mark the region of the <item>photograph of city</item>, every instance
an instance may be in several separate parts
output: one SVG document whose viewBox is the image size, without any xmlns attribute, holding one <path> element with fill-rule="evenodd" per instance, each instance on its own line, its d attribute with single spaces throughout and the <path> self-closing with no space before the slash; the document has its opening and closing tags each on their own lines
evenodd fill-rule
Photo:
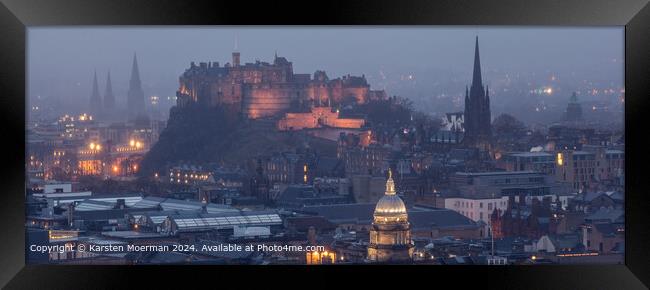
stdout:
<svg viewBox="0 0 650 290">
<path fill-rule="evenodd" d="M 190 264 L 195 265 L 352 265 L 377 264 L 455 265 L 624 264 L 625 246 L 624 27 L 425 26 L 303 27 L 136 26 L 36 27 L 27 27 L 25 158 L 25 258 L 27 264 L 96 265 Z"/>
</svg>

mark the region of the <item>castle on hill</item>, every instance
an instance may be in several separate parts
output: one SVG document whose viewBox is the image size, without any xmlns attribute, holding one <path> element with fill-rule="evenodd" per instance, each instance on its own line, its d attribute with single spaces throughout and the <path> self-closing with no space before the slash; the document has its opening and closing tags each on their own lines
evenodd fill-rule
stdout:
<svg viewBox="0 0 650 290">
<path fill-rule="evenodd" d="M 273 63 L 260 62 L 240 64 L 240 52 L 233 52 L 232 57 L 232 63 L 227 63 L 223 66 L 216 62 L 207 63 L 202 61 L 198 66 L 194 63 L 179 77 L 180 86 L 177 92 L 177 106 L 181 107 L 194 103 L 209 106 L 223 106 L 235 111 L 250 119 L 254 119 L 278 116 L 289 111 L 294 108 L 306 108 L 324 106 L 332 107 L 347 103 L 353 103 L 362 104 L 374 99 L 387 99 L 384 90 L 371 90 L 364 76 L 353 76 L 349 75 L 330 80 L 324 71 L 317 71 L 312 75 L 294 73 L 292 65 L 286 58 L 275 55 Z"/>
</svg>

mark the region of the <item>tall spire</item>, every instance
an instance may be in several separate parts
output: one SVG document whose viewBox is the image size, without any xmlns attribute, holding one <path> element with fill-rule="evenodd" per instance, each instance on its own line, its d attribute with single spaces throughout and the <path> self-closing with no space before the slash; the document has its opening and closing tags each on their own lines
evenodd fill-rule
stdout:
<svg viewBox="0 0 650 290">
<path fill-rule="evenodd" d="M 115 107 L 115 99 L 112 90 L 112 85 L 110 73 L 110 69 L 108 72 L 107 78 L 106 87 L 104 98 L 104 108 L 107 110 L 113 110 Z"/>
<path fill-rule="evenodd" d="M 92 94 L 90 100 L 90 110 L 92 114 L 100 114 L 102 105 L 101 98 L 99 93 L 96 69 L 94 73 L 93 85 L 93 89 Z"/>
<path fill-rule="evenodd" d="M 132 67 L 131 78 L 130 82 L 131 86 L 140 86 L 139 68 L 138 67 L 137 58 L 136 53 L 134 53 Z"/>
<path fill-rule="evenodd" d="M 137 60 L 136 54 L 134 52 L 132 69 L 131 76 L 128 93 L 127 94 L 127 102 L 128 120 L 134 120 L 139 117 L 145 115 L 145 104 L 144 93 L 142 89 Z"/>
<path fill-rule="evenodd" d="M 480 58 L 478 36 L 476 36 L 475 43 L 475 51 L 472 83 L 469 89 L 469 93 L 467 96 L 467 87 L 466 92 L 464 118 L 464 123 L 465 135 L 463 141 L 468 147 L 475 147 L 487 151 L 489 147 L 491 136 L 491 118 L 489 94 L 487 86 L 483 86 L 482 80 Z"/>
<path fill-rule="evenodd" d="M 479 88 L 482 88 L 482 82 L 481 71 L 480 62 L 479 49 L 478 36 L 476 36 L 475 51 L 474 65 L 472 86 L 474 87 L 475 86 Z"/>
</svg>

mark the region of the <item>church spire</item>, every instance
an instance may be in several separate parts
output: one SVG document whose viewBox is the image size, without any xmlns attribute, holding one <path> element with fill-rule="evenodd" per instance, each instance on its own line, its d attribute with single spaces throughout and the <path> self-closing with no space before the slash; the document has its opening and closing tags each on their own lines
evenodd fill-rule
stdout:
<svg viewBox="0 0 650 290">
<path fill-rule="evenodd" d="M 136 54 L 134 52 L 131 76 L 129 87 L 129 90 L 127 94 L 127 103 L 128 119 L 131 121 L 145 114 L 145 101 L 140 78 L 139 71 Z"/>
<path fill-rule="evenodd" d="M 130 85 L 133 86 L 140 86 L 141 83 L 139 75 L 139 70 L 138 66 L 136 53 L 134 53 L 133 59 L 131 76 Z"/>
<path fill-rule="evenodd" d="M 475 51 L 474 65 L 472 86 L 474 87 L 475 86 L 479 88 L 482 88 L 482 82 L 481 71 L 480 62 L 479 49 L 478 36 L 476 36 Z"/>
<path fill-rule="evenodd" d="M 107 110 L 111 110 L 115 108 L 115 99 L 112 90 L 112 85 L 110 73 L 110 69 L 108 72 L 107 78 L 106 87 L 104 98 L 104 108 Z"/>
<path fill-rule="evenodd" d="M 101 102 L 101 98 L 99 93 L 97 77 L 96 71 L 95 69 L 93 83 L 93 88 L 91 97 L 90 102 L 90 110 L 92 114 L 99 114 L 101 111 L 102 104 Z"/>
</svg>

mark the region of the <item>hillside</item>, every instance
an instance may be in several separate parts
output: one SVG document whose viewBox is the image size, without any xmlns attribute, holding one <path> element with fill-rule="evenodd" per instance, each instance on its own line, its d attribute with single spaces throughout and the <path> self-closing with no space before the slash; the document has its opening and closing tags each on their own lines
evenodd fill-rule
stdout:
<svg viewBox="0 0 650 290">
<path fill-rule="evenodd" d="M 222 162 L 228 164 L 244 164 L 256 156 L 287 150 L 298 147 L 309 147 L 315 149 L 321 154 L 335 156 L 336 148 L 336 143 L 328 140 L 312 137 L 300 132 L 277 132 L 273 120 L 249 121 L 243 121 L 223 107 L 209 108 L 197 106 L 181 108 L 173 108 L 166 128 L 162 132 L 158 142 L 151 149 L 142 162 L 140 176 L 150 176 L 155 171 L 180 162 L 187 162 L 195 164 L 205 164 L 215 162 Z"/>
</svg>

